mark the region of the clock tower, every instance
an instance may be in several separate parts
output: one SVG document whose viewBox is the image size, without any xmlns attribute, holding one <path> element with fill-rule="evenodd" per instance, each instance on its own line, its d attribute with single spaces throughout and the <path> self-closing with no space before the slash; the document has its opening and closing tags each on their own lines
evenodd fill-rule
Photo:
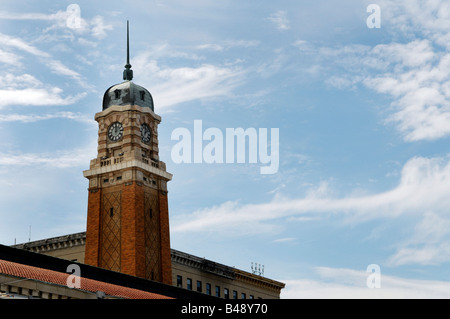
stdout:
<svg viewBox="0 0 450 319">
<path fill-rule="evenodd" d="M 87 264 L 169 284 L 172 284 L 167 187 L 167 183 L 173 176 L 166 171 L 165 163 L 159 160 L 158 150 L 158 127 L 162 118 L 155 113 L 152 96 L 148 90 L 132 82 L 133 76 L 129 59 L 129 34 L 127 21 L 127 61 L 123 75 L 124 82 L 112 86 L 104 93 L 102 111 L 95 114 L 95 119 L 98 123 L 98 151 L 97 158 L 91 160 L 89 170 L 84 171 L 84 177 L 89 179 L 85 263 Z"/>
</svg>

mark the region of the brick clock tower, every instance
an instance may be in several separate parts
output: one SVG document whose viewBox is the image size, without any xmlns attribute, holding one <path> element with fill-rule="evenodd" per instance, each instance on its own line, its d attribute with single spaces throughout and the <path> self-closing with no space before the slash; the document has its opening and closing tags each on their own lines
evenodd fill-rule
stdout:
<svg viewBox="0 0 450 319">
<path fill-rule="evenodd" d="M 88 198 L 85 263 L 95 266 L 172 285 L 172 277 L 167 190 L 167 183 L 173 176 L 166 171 L 165 163 L 159 160 L 158 151 L 158 125 L 162 119 L 154 111 L 153 99 L 149 91 L 132 82 L 133 74 L 129 60 L 129 35 L 127 22 L 127 61 L 123 76 L 124 82 L 110 87 L 104 94 L 102 111 L 94 115 L 99 125 L 98 136 L 98 157 L 90 161 L 90 169 L 83 172 L 85 177 L 89 180 Z"/>
</svg>

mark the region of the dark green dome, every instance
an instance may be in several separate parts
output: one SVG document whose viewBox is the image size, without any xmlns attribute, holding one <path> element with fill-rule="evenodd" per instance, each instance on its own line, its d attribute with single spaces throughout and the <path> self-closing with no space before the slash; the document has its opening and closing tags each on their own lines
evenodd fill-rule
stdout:
<svg viewBox="0 0 450 319">
<path fill-rule="evenodd" d="M 127 80 L 123 82 L 115 85 L 109 88 L 105 93 L 103 99 L 103 111 L 111 106 L 116 105 L 122 106 L 125 105 L 137 105 L 143 107 L 148 107 L 154 112 L 154 107 L 153 100 L 152 96 L 148 90 L 143 87 L 132 82 L 132 81 Z"/>
</svg>

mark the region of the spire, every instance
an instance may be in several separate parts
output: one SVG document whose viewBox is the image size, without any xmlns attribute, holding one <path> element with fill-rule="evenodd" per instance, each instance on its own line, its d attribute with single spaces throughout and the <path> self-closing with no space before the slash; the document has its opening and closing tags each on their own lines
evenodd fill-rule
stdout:
<svg viewBox="0 0 450 319">
<path fill-rule="evenodd" d="M 129 48 L 129 22 L 127 19 L 127 64 L 125 65 L 125 69 L 123 73 L 123 80 L 126 80 L 131 81 L 133 78 L 133 72 L 131 69 L 130 59 Z"/>
</svg>

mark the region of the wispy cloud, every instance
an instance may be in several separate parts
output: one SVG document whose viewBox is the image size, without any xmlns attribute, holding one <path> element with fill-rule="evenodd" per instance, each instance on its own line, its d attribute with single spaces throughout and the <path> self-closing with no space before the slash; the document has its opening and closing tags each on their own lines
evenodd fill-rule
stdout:
<svg viewBox="0 0 450 319">
<path fill-rule="evenodd" d="M 106 37 L 107 35 L 107 31 L 113 30 L 113 26 L 105 23 L 103 17 L 98 15 L 91 20 L 91 32 L 94 37 L 101 39 Z"/>
<path fill-rule="evenodd" d="M 450 104 L 448 100 L 450 94 L 447 88 L 450 84 L 450 55 L 434 51 L 433 46 L 428 40 L 417 40 L 406 44 L 400 44 L 396 43 L 376 46 L 373 51 L 380 59 L 392 65 L 392 71 L 376 76 L 368 77 L 364 80 L 364 84 L 380 93 L 389 94 L 393 99 L 392 105 L 395 111 L 387 120 L 397 125 L 407 141 L 434 140 L 450 135 Z"/>
<path fill-rule="evenodd" d="M 76 81 L 80 85 L 85 88 L 89 87 L 86 83 L 82 75 L 66 66 L 61 62 L 55 59 L 49 54 L 28 43 L 20 38 L 14 37 L 0 33 L 0 46 L 4 46 L 6 48 L 14 49 L 31 54 L 39 59 L 41 63 L 43 63 L 48 66 L 51 71 L 56 74 L 66 76 Z M 23 57 L 11 52 L 4 51 L 0 49 L 0 62 L 11 64 L 18 64 Z"/>
<path fill-rule="evenodd" d="M 104 18 L 102 16 L 98 15 L 94 17 L 90 20 L 86 20 L 80 13 L 76 26 L 71 26 L 70 19 L 73 19 L 72 13 L 68 10 L 60 10 L 53 14 L 33 13 L 19 13 L 0 11 L 0 19 L 15 20 L 39 20 L 52 22 L 52 25 L 44 30 L 44 32 L 58 28 L 80 34 L 90 33 L 94 37 L 100 39 L 104 38 L 107 34 L 107 31 L 112 30 L 113 26 L 104 22 Z"/>
<path fill-rule="evenodd" d="M 2 97 L 0 100 L 0 108 L 16 105 L 46 106 L 53 105 L 69 105 L 74 103 L 83 98 L 87 94 L 83 92 L 73 96 L 63 96 L 63 90 L 57 87 L 53 87 L 48 85 L 44 85 L 42 82 L 32 75 L 28 74 L 14 75 L 16 74 L 7 73 L 0 77 L 0 84 L 2 88 L 0 91 Z"/>
<path fill-rule="evenodd" d="M 286 30 L 290 29 L 290 22 L 288 18 L 287 17 L 287 12 L 282 10 L 280 10 L 270 15 L 270 16 L 268 19 L 275 24 L 278 30 Z"/>
<path fill-rule="evenodd" d="M 96 121 L 85 115 L 79 113 L 67 112 L 57 112 L 53 113 L 41 115 L 33 114 L 0 114 L 0 122 L 14 122 L 31 123 L 45 120 L 58 119 L 67 119 L 85 123 L 88 124 L 97 125 Z"/>
<path fill-rule="evenodd" d="M 152 87 L 155 102 L 161 113 L 178 104 L 199 99 L 213 98 L 230 94 L 234 88 L 240 84 L 245 74 L 244 70 L 236 66 L 218 66 L 210 64 L 204 64 L 197 67 L 161 68 L 155 60 L 150 59 L 150 53 L 144 53 L 139 55 L 135 58 L 133 63 L 136 68 L 140 70 L 140 77 L 144 85 L 148 87 Z"/>
<path fill-rule="evenodd" d="M 21 58 L 19 55 L 9 52 L 5 51 L 0 49 L 0 63 L 2 63 L 9 64 L 17 66 L 21 65 Z"/>
<path fill-rule="evenodd" d="M 450 219 L 443 214 L 440 215 L 432 211 L 428 211 L 423 214 L 423 219 L 417 224 L 411 237 L 398 245 L 397 252 L 389 258 L 388 264 L 395 266 L 410 264 L 433 265 L 438 265 L 450 261 Z"/>
<path fill-rule="evenodd" d="M 0 108 L 7 106 L 18 105 L 46 106 L 55 105 L 69 105 L 74 103 L 79 100 L 85 96 L 85 94 L 79 94 L 75 96 L 71 96 L 63 97 L 61 95 L 63 91 L 61 88 L 53 87 L 48 89 L 40 88 L 41 89 L 32 88 L 17 90 L 0 90 L 0 95 L 2 98 L 0 101 Z"/>
<path fill-rule="evenodd" d="M 196 46 L 196 49 L 203 50 L 217 51 L 221 51 L 228 50 L 234 48 L 247 48 L 251 47 L 258 46 L 260 42 L 256 40 L 226 40 L 224 41 L 220 41 L 216 43 L 209 43 L 203 44 Z"/>
<path fill-rule="evenodd" d="M 79 73 L 71 69 L 59 61 L 57 60 L 51 60 L 47 62 L 47 65 L 53 73 L 60 75 L 65 76 L 72 79 L 78 83 L 81 86 L 85 88 L 90 88 L 91 86 L 86 83 L 86 79 Z"/>
<path fill-rule="evenodd" d="M 325 220 L 332 216 L 339 216 L 343 224 L 355 224 L 378 219 L 393 219 L 404 215 L 421 217 L 425 212 L 433 211 L 438 216 L 445 216 L 450 205 L 450 158 L 431 158 L 415 157 L 408 161 L 403 167 L 399 184 L 393 189 L 376 194 L 361 196 L 349 196 L 338 198 L 334 197 L 327 183 L 323 183 L 317 188 L 312 190 L 303 198 L 287 198 L 280 196 L 275 196 L 271 201 L 254 204 L 242 204 L 230 201 L 217 206 L 201 209 L 187 215 L 175 216 L 172 225 L 172 232 L 213 232 L 231 236 L 242 236 L 259 233 L 278 234 L 283 233 L 283 224 L 288 220 L 292 223 L 298 223 Z M 401 264 L 409 261 L 413 262 L 430 263 L 447 261 L 438 252 L 450 252 L 450 232 L 444 232 L 440 239 L 446 239 L 434 242 L 424 239 L 426 234 L 436 233 L 436 229 L 429 229 L 421 227 L 422 238 L 415 235 L 416 240 L 407 244 L 398 243 L 398 251 L 391 261 L 392 264 Z M 414 260 L 412 255 L 431 247 L 435 247 L 435 251 L 429 251 L 427 256 Z M 441 217 L 446 223 L 450 223 L 446 217 Z M 430 225 L 429 220 L 425 220 L 426 225 Z"/>
<path fill-rule="evenodd" d="M 72 150 L 58 151 L 50 153 L 28 153 L 4 152 L 0 154 L 0 166 L 11 167 L 23 166 L 44 167 L 48 167 L 64 169 L 65 168 L 86 166 L 89 162 L 91 158 L 95 157 L 96 148 L 94 144 L 87 147 Z"/>
<path fill-rule="evenodd" d="M 385 275 L 382 267 L 380 277 L 381 288 L 367 288 L 367 279 L 370 274 L 364 270 L 358 270 L 342 268 L 316 267 L 314 274 L 317 278 L 313 279 L 282 280 L 287 286 L 281 291 L 281 298 L 292 299 L 423 299 L 450 298 L 450 282 L 440 281 L 411 279 Z"/>
<path fill-rule="evenodd" d="M 44 84 L 33 76 L 29 74 L 16 75 L 9 73 L 0 78 L 0 83 L 2 87 L 0 94 L 2 97 L 0 100 L 0 108 L 3 108 L 7 106 L 18 105 L 44 106 L 55 105 L 69 105 L 74 103 L 82 98 L 87 94 L 83 93 L 80 93 L 75 96 L 69 96 L 63 97 L 63 90 L 57 87 L 52 87 Z"/>
<path fill-rule="evenodd" d="M 0 42 L 2 46 L 10 47 L 13 48 L 21 50 L 36 56 L 41 57 L 47 58 L 51 56 L 47 53 L 29 44 L 25 41 L 17 37 L 14 37 L 0 33 Z"/>
<path fill-rule="evenodd" d="M 450 84 L 450 54 L 441 49 L 428 39 L 416 39 L 406 43 L 393 42 L 388 44 L 380 44 L 373 47 L 365 45 L 346 45 L 338 47 L 317 47 L 305 41 L 298 41 L 293 44 L 304 54 L 316 62 L 320 71 L 315 76 L 325 76 L 324 81 L 328 84 L 340 89 L 354 89 L 362 85 L 376 92 L 390 96 L 393 102 L 382 111 L 386 116 L 386 124 L 395 125 L 405 141 L 411 142 L 426 140 L 436 140 L 450 135 L 450 103 L 448 102 L 450 95 L 448 88 Z"/>
</svg>

